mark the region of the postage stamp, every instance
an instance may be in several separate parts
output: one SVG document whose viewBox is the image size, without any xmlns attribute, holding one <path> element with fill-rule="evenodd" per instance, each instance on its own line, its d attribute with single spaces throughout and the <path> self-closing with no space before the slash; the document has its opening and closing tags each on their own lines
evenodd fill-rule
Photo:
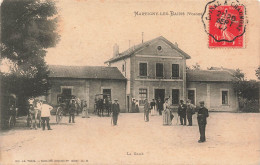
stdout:
<svg viewBox="0 0 260 165">
<path fill-rule="evenodd" d="M 214 1 L 210 2 L 206 5 L 205 10 L 202 16 L 202 22 L 204 23 L 204 27 L 206 32 L 207 33 L 209 38 L 208 43 L 210 48 L 219 47 L 243 48 L 245 47 L 245 36 L 247 20 L 246 15 L 246 10 L 245 6 L 238 1 L 229 1 L 225 0 L 224 2 L 214 0 Z"/>
</svg>

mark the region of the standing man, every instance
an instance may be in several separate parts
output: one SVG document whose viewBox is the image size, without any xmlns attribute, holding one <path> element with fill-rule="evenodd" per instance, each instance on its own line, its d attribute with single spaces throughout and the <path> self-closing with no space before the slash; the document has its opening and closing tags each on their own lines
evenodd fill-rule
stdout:
<svg viewBox="0 0 260 165">
<path fill-rule="evenodd" d="M 42 129 L 44 132 L 45 128 L 45 120 L 47 125 L 48 130 L 52 130 L 50 127 L 49 123 L 50 117 L 49 119 L 50 115 L 50 111 L 54 108 L 52 106 L 48 105 L 46 101 L 43 101 L 42 107 L 41 109 L 41 113 Z"/>
<path fill-rule="evenodd" d="M 105 108 L 108 114 L 109 117 L 110 114 L 110 107 L 111 109 L 110 100 L 110 96 L 109 95 L 105 98 L 104 103 L 105 101 Z"/>
<path fill-rule="evenodd" d="M 149 122 L 149 118 L 150 106 L 147 99 L 145 99 L 144 110 L 145 122 Z"/>
<path fill-rule="evenodd" d="M 180 104 L 178 108 L 178 114 L 180 117 L 181 126 L 182 125 L 186 125 L 186 112 L 187 106 L 185 105 L 183 100 L 180 100 Z"/>
<path fill-rule="evenodd" d="M 75 123 L 75 119 L 74 121 L 75 116 L 75 112 L 77 107 L 76 104 L 75 100 L 73 100 L 75 99 L 71 100 L 71 104 L 69 106 L 69 123 L 71 123 L 71 119 L 72 119 L 72 123 Z"/>
<path fill-rule="evenodd" d="M 162 115 L 163 105 L 163 103 L 159 97 L 158 101 L 157 106 L 159 113 L 159 115 Z"/>
<path fill-rule="evenodd" d="M 135 113 L 135 104 L 136 106 L 135 98 L 132 99 L 131 108 L 131 112 L 134 113 Z"/>
<path fill-rule="evenodd" d="M 192 126 L 192 116 L 195 112 L 194 111 L 195 106 L 192 104 L 191 105 L 191 100 L 187 100 L 187 117 L 189 124 L 188 126 Z"/>
<path fill-rule="evenodd" d="M 205 142 L 206 140 L 205 134 L 205 130 L 207 122 L 207 117 L 209 117 L 208 110 L 209 109 L 205 108 L 204 103 L 204 101 L 200 101 L 200 106 L 198 110 L 197 118 L 199 127 L 200 136 L 200 140 L 197 141 L 200 143 Z"/>
<path fill-rule="evenodd" d="M 151 113 L 152 117 L 154 115 L 156 115 L 156 109 L 155 111 L 156 107 L 155 109 L 156 105 L 155 100 L 153 98 L 151 103 L 150 101 Z"/>
<path fill-rule="evenodd" d="M 112 112 L 113 125 L 117 125 L 118 116 L 120 111 L 120 107 L 118 101 L 118 99 L 114 99 L 114 103 L 113 103 L 111 108 Z"/>
</svg>

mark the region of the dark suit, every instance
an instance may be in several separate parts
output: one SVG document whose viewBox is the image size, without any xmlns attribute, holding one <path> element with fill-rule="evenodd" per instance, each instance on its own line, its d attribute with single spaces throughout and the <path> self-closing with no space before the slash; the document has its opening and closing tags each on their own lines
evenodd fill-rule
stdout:
<svg viewBox="0 0 260 165">
<path fill-rule="evenodd" d="M 73 123 L 76 121 L 74 121 L 76 109 L 77 108 L 75 103 L 71 103 L 69 106 L 69 123 L 71 122 L 71 118 Z"/>
<path fill-rule="evenodd" d="M 135 105 L 136 105 L 134 100 L 133 99 L 131 106 L 131 112 L 133 113 L 137 112 L 135 110 Z"/>
<path fill-rule="evenodd" d="M 144 120 L 148 122 L 149 120 L 149 118 L 150 106 L 148 102 L 145 102 L 144 107 L 144 112 L 146 120 Z"/>
<path fill-rule="evenodd" d="M 197 118 L 199 127 L 200 137 L 200 141 L 203 142 L 206 140 L 205 134 L 205 130 L 207 122 L 207 117 L 209 116 L 208 111 L 208 109 L 204 107 L 200 107 L 198 110 L 198 114 Z"/>
<path fill-rule="evenodd" d="M 113 125 L 117 125 L 118 116 L 120 111 L 120 107 L 118 103 L 114 103 L 114 105 L 113 103 L 111 109 L 112 111 Z"/>
<path fill-rule="evenodd" d="M 186 125 L 186 111 L 187 107 L 186 104 L 180 104 L 178 108 L 178 114 L 180 117 L 180 122 L 182 126 L 183 124 Z"/>
<path fill-rule="evenodd" d="M 193 105 L 189 104 L 187 106 L 186 114 L 187 112 L 187 117 L 189 124 L 189 126 L 192 126 L 192 116 L 194 113 Z"/>
<path fill-rule="evenodd" d="M 163 102 L 162 101 L 158 101 L 157 105 L 158 107 L 159 115 L 162 115 L 163 106 Z"/>
</svg>

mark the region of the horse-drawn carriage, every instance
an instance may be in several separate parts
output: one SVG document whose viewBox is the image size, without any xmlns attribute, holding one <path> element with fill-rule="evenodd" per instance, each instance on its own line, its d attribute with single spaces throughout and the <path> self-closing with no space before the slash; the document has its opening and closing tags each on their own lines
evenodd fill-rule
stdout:
<svg viewBox="0 0 260 165">
<path fill-rule="evenodd" d="M 77 114 L 82 110 L 81 105 L 82 104 L 80 99 L 78 98 L 74 95 L 65 95 L 61 94 L 57 96 L 57 98 L 59 106 L 57 107 L 56 114 L 56 122 L 59 123 L 61 122 L 62 118 L 68 114 L 69 110 L 69 106 L 72 100 L 75 100 L 76 101 L 77 111 L 76 110 Z"/>
<path fill-rule="evenodd" d="M 1 109 L 1 124 L 3 129 L 10 129 L 14 127 L 16 123 L 16 118 L 18 110 L 17 105 L 17 99 L 16 95 L 12 94 L 6 94 L 6 93 L 2 95 L 1 102 L 2 100 Z"/>
<path fill-rule="evenodd" d="M 106 111 L 107 115 L 109 116 L 111 112 L 111 103 L 112 105 L 111 99 L 111 95 L 109 94 L 97 94 L 96 93 L 95 98 L 94 113 L 98 115 L 98 116 L 102 116 L 104 115 L 104 111 Z"/>
</svg>

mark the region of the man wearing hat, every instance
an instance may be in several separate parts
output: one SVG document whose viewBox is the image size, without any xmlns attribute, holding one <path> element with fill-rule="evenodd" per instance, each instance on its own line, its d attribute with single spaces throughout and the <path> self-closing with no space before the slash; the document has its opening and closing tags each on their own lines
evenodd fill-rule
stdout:
<svg viewBox="0 0 260 165">
<path fill-rule="evenodd" d="M 188 126 L 192 126 L 192 115 L 195 114 L 194 110 L 195 106 L 190 102 L 192 101 L 188 99 L 187 102 L 187 110 L 186 110 L 188 122 L 189 123 Z"/>
<path fill-rule="evenodd" d="M 120 111 L 120 107 L 118 103 L 118 99 L 114 99 L 114 103 L 113 103 L 111 108 L 112 114 L 113 125 L 117 125 L 118 116 Z"/>
<path fill-rule="evenodd" d="M 157 108 L 159 112 L 159 115 L 162 115 L 163 105 L 163 103 L 159 97 L 157 104 Z"/>
<path fill-rule="evenodd" d="M 69 123 L 71 123 L 71 119 L 72 119 L 72 123 L 75 123 L 75 117 L 76 107 L 77 109 L 76 105 L 76 101 L 74 99 L 72 100 L 71 101 L 71 102 L 69 106 Z"/>
<path fill-rule="evenodd" d="M 150 104 L 149 104 L 147 99 L 145 99 L 144 108 L 144 114 L 145 122 L 149 122 L 149 116 L 150 108 Z"/>
<path fill-rule="evenodd" d="M 205 108 L 204 103 L 204 101 L 200 101 L 199 104 L 200 102 L 200 107 L 198 108 L 198 112 L 197 117 L 199 128 L 200 136 L 200 140 L 197 141 L 200 143 L 205 142 L 206 140 L 205 134 L 205 130 L 207 122 L 207 117 L 209 116 L 208 111 L 208 110 L 209 109 Z"/>
<path fill-rule="evenodd" d="M 178 109 L 178 114 L 180 117 L 180 121 L 181 125 L 186 125 L 186 110 L 187 108 L 186 103 L 185 105 L 183 100 L 180 100 L 180 103 Z"/>
<path fill-rule="evenodd" d="M 43 101 L 43 104 L 41 106 L 41 113 L 42 129 L 44 132 L 45 128 L 45 122 L 46 122 L 48 130 L 53 130 L 50 128 L 49 119 L 50 121 L 50 116 L 51 116 L 50 112 L 53 108 L 53 107 L 47 104 L 47 101 Z"/>
</svg>

